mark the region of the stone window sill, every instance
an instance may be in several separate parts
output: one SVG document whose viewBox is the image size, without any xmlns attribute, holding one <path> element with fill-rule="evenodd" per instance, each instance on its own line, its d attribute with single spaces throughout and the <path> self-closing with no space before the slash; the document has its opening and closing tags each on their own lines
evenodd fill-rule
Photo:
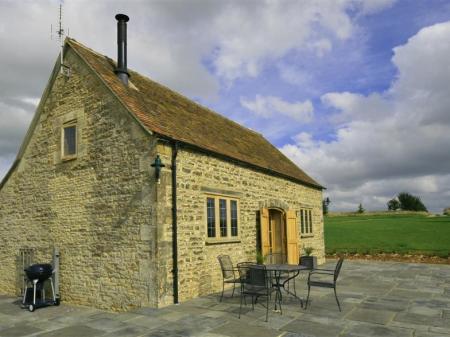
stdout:
<svg viewBox="0 0 450 337">
<path fill-rule="evenodd" d="M 211 245 L 228 244 L 235 243 L 239 243 L 242 241 L 238 238 L 237 238 L 216 239 L 210 238 L 205 241 L 206 245 Z"/>
<path fill-rule="evenodd" d="M 301 238 L 310 238 L 314 237 L 314 234 L 301 234 Z"/>
<path fill-rule="evenodd" d="M 65 156 L 61 158 L 61 161 L 64 162 L 71 161 L 77 159 L 77 155 L 73 155 L 69 156 Z"/>
</svg>

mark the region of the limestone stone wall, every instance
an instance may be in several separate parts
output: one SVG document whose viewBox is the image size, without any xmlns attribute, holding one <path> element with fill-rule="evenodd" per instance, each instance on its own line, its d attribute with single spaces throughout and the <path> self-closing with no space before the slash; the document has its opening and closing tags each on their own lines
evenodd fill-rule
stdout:
<svg viewBox="0 0 450 337">
<path fill-rule="evenodd" d="M 56 245 L 60 250 L 60 292 L 63 301 L 93 306 L 109 310 L 122 310 L 143 305 L 157 306 L 156 265 L 156 215 L 154 174 L 150 165 L 154 157 L 155 146 L 152 139 L 128 114 L 100 81 L 69 48 L 65 63 L 71 66 L 71 77 L 58 75 L 49 94 L 42 107 L 40 118 L 19 166 L 0 191 L 0 294 L 15 294 L 17 272 L 16 257 L 20 248 L 35 248 L 38 252 L 35 262 L 48 262 L 51 258 L 51 248 Z M 78 155 L 75 160 L 65 161 L 61 159 L 61 128 L 64 123 L 73 119 L 77 120 Z"/>
<path fill-rule="evenodd" d="M 15 294 L 17 286 L 17 255 L 21 248 L 36 248 L 36 262 L 50 262 L 52 246 L 60 248 L 60 291 L 63 301 L 92 306 L 108 310 L 122 310 L 142 306 L 161 306 L 173 303 L 172 258 L 171 145 L 148 134 L 123 108 L 112 94 L 69 48 L 65 62 L 72 68 L 70 77 L 58 74 L 49 95 L 45 96 L 40 108 L 40 116 L 20 163 L 0 191 L 0 294 Z M 323 192 L 296 183 L 182 147 L 177 157 L 179 295 L 181 301 L 221 290 L 221 277 L 217 254 L 230 254 L 235 262 L 255 260 L 258 240 L 259 211 L 262 206 L 298 210 L 303 206 L 313 210 L 313 236 L 300 238 L 301 246 L 313 246 L 320 262 L 324 262 L 323 222 L 321 204 Z M 206 196 L 210 193 L 217 193 L 239 199 L 239 242 L 212 244 L 206 241 Z M 62 160 L 61 155 L 61 131 L 64 123 L 77 120 L 78 154 L 75 160 Z M 156 184 L 151 164 L 158 153 L 165 164 L 160 182 Z"/>
<path fill-rule="evenodd" d="M 322 192 L 293 182 L 288 180 L 270 175 L 182 147 L 177 155 L 177 193 L 179 268 L 179 295 L 181 301 L 221 290 L 222 282 L 219 264 L 216 257 L 220 254 L 229 254 L 235 263 L 242 261 L 255 261 L 259 237 L 259 211 L 261 207 L 275 207 L 298 210 L 303 207 L 311 208 L 313 215 L 313 234 L 303 237 L 299 233 L 300 247 L 312 246 L 320 264 L 325 261 L 322 207 Z M 206 223 L 206 196 L 211 192 L 239 199 L 240 215 L 239 229 L 240 233 L 239 242 L 215 244 L 207 244 Z M 162 181 L 158 188 L 158 218 L 159 244 L 170 247 L 171 239 L 171 199 L 170 164 L 163 171 Z M 159 259 L 166 264 L 159 266 L 160 282 L 160 305 L 169 304 L 172 299 L 171 249 L 159 250 Z M 171 149 L 169 145 L 161 143 L 157 150 L 166 164 L 170 163 Z"/>
</svg>

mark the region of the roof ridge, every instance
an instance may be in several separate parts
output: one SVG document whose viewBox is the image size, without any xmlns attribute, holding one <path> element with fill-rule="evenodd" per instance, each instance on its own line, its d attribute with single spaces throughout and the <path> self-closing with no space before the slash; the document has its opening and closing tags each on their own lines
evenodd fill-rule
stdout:
<svg viewBox="0 0 450 337">
<path fill-rule="evenodd" d="M 68 43 L 74 43 L 83 48 L 86 49 L 92 53 L 97 55 L 101 57 L 103 57 L 110 58 L 106 55 L 102 54 L 87 46 L 81 43 L 75 39 L 70 37 L 66 37 L 64 43 L 70 42 Z"/>
</svg>

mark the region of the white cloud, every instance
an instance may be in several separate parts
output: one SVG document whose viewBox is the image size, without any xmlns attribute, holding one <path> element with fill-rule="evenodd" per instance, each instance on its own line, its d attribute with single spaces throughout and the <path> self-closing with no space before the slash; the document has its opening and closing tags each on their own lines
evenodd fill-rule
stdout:
<svg viewBox="0 0 450 337">
<path fill-rule="evenodd" d="M 281 79 L 287 83 L 294 85 L 303 87 L 306 91 L 308 89 L 307 85 L 312 81 L 313 76 L 307 71 L 286 63 L 281 62 L 276 65 L 280 74 Z"/>
<path fill-rule="evenodd" d="M 353 28 L 352 22 L 346 12 L 347 8 L 352 5 L 354 1 L 257 1 L 253 2 L 249 1 L 246 6 L 227 6 L 216 19 L 210 29 L 215 32 L 217 49 L 213 62 L 218 75 L 230 81 L 243 76 L 257 76 L 266 63 L 280 58 L 290 51 L 310 47 L 316 49 L 317 53 L 323 54 L 330 51 L 332 47 L 329 37 L 340 39 L 345 39 L 351 36 Z"/>
<path fill-rule="evenodd" d="M 128 66 L 190 97 L 213 100 L 218 96 L 221 83 L 232 83 L 235 79 L 250 76 L 256 76 L 267 66 L 267 62 L 281 58 L 291 50 L 305 47 L 317 39 L 346 39 L 352 34 L 352 22 L 345 10 L 354 0 L 336 2 L 331 0 L 324 1 L 320 4 L 311 0 L 299 2 L 285 0 L 277 2 L 269 1 L 216 1 L 206 2 L 202 0 L 149 2 L 144 0 L 128 1 L 110 1 L 66 0 L 63 7 L 63 24 L 72 37 L 103 54 L 116 58 L 116 27 L 115 14 L 121 12 L 130 15 L 128 30 Z M 1 125 L 0 140 L 0 158 L 4 158 L 19 147 L 37 103 L 36 97 L 41 96 L 59 52 L 59 47 L 56 39 L 50 40 L 50 25 L 56 28 L 59 5 L 53 0 L 43 0 L 38 2 L 28 2 L 0 1 L 0 11 L 3 15 L 0 25 L 0 34 L 2 74 L 0 78 Z M 272 102 L 276 108 L 295 117 L 300 108 L 276 100 Z M 325 51 L 330 49 L 322 41 L 317 48 Z"/>
<path fill-rule="evenodd" d="M 290 103 L 278 97 L 272 96 L 266 96 L 256 95 L 255 100 L 250 100 L 243 98 L 240 99 L 241 105 L 258 116 L 266 119 L 275 117 L 280 114 L 302 123 L 307 123 L 312 121 L 314 109 L 311 101 L 307 100 L 303 102 L 296 102 Z"/>
<path fill-rule="evenodd" d="M 338 109 L 341 113 L 338 115 L 332 117 L 331 120 L 337 123 L 343 123 L 351 121 L 377 121 L 388 116 L 390 109 L 390 97 L 386 94 L 372 93 L 367 96 L 348 92 L 336 93 L 338 92 L 333 92 L 322 95 L 321 98 L 322 103 L 326 106 Z"/>
<path fill-rule="evenodd" d="M 28 111 L 18 106 L 8 105 L 0 101 L 0 149 L 0 153 L 10 157 L 15 153 L 20 145 L 23 136 L 32 118 L 32 114 Z"/>
<path fill-rule="evenodd" d="M 450 51 L 450 21 L 422 29 L 405 44 L 394 49 L 393 63 L 398 69 L 398 77 L 385 93 L 372 93 L 366 96 L 347 92 L 326 94 L 322 96 L 322 104 L 335 109 L 339 113 L 329 118 L 338 123 L 335 140 L 328 142 L 312 140 L 310 136 L 300 135 L 295 139 L 295 143 L 284 146 L 281 150 L 309 172 L 315 172 L 318 180 L 330 188 L 328 193 L 342 203 L 340 208 L 351 202 L 356 206 L 364 197 L 367 203 L 366 208 L 385 207 L 379 200 L 384 200 L 403 190 L 420 193 L 425 203 L 429 202 L 436 210 L 450 200 L 444 201 L 435 200 L 435 196 L 448 194 L 450 188 L 448 174 L 450 170 L 450 90 L 448 84 L 450 69 L 448 58 Z"/>
</svg>

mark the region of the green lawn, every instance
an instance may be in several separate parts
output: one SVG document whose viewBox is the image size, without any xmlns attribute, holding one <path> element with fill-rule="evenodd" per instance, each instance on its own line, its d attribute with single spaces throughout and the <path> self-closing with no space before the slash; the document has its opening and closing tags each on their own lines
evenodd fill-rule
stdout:
<svg viewBox="0 0 450 337">
<path fill-rule="evenodd" d="M 429 217 L 421 215 L 363 215 L 361 216 L 347 216 L 325 217 L 325 240 L 326 250 L 328 254 L 345 252 L 366 254 L 382 252 L 388 253 L 437 255 L 448 258 L 450 251 L 450 217 L 446 216 L 434 217 Z"/>
</svg>

